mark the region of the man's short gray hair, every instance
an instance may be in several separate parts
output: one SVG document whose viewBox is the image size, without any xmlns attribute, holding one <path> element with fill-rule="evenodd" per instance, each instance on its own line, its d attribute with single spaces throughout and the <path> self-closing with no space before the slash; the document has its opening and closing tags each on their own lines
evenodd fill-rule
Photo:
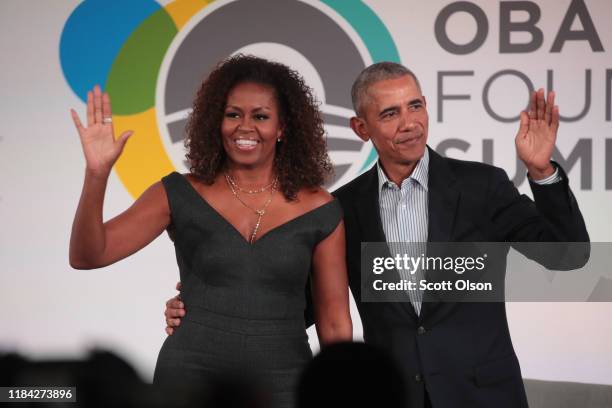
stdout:
<svg viewBox="0 0 612 408">
<path fill-rule="evenodd" d="M 393 79 L 408 75 L 413 78 L 419 90 L 421 90 L 420 84 L 415 74 L 410 70 L 404 66 L 398 63 L 385 61 L 373 64 L 363 69 L 354 82 L 351 89 L 351 95 L 353 108 L 357 115 L 361 115 L 368 88 L 374 83 L 382 80 Z"/>
</svg>

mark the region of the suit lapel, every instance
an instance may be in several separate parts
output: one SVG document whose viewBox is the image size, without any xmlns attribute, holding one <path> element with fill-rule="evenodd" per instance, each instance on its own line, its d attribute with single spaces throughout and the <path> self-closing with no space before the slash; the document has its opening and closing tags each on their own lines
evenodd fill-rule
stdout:
<svg viewBox="0 0 612 408">
<path fill-rule="evenodd" d="M 360 196 L 356 204 L 357 208 L 359 223 L 362 230 L 362 242 L 386 242 L 386 240 L 380 216 L 379 202 L 378 181 L 377 168 L 375 164 L 367 173 L 366 178 L 360 190 Z"/>
<path fill-rule="evenodd" d="M 428 242 L 451 242 L 453 229 L 458 205 L 460 197 L 460 191 L 456 182 L 457 181 L 448 164 L 444 158 L 428 147 L 430 156 L 429 167 L 428 196 Z M 429 296 L 425 295 L 421 311 L 421 318 L 431 318 L 434 311 L 436 311 L 438 316 L 445 314 L 456 304 L 453 302 L 446 302 L 442 303 L 434 301 L 427 301 Z"/>
<path fill-rule="evenodd" d="M 456 211 L 460 193 L 456 185 L 456 178 L 443 158 L 434 151 L 430 149 L 429 175 L 428 190 L 428 210 L 429 214 L 428 229 L 428 242 L 451 242 L 451 235 L 455 220 Z"/>
</svg>

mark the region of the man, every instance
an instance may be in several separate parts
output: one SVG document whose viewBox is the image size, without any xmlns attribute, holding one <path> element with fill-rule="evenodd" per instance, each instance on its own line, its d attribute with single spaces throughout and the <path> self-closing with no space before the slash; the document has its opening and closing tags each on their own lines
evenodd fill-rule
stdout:
<svg viewBox="0 0 612 408">
<path fill-rule="evenodd" d="M 383 62 L 371 66 L 362 71 L 352 87 L 352 100 L 357 116 L 351 119 L 351 128 L 364 141 L 372 140 L 379 157 L 378 164 L 335 192 L 343 207 L 347 241 L 347 263 L 350 286 L 362 320 L 365 341 L 388 350 L 403 369 L 411 407 L 528 407 L 518 361 L 512 346 L 503 302 L 489 303 L 424 303 L 418 291 L 411 292 L 409 302 L 402 303 L 361 301 L 361 242 L 470 242 L 481 241 L 520 242 L 589 241 L 586 227 L 562 169 L 550 161 L 559 123 L 559 109 L 554 104 L 554 93 L 549 93 L 546 102 L 543 89 L 532 95 L 529 112 L 522 112 L 516 142 L 517 154 L 526 165 L 535 202 L 519 194 L 503 170 L 489 165 L 444 158 L 427 147 L 428 121 L 426 102 L 417 79 L 411 71 L 399 64 Z M 169 334 L 185 311 L 177 308 L 178 300 L 169 300 L 166 312 Z"/>
</svg>

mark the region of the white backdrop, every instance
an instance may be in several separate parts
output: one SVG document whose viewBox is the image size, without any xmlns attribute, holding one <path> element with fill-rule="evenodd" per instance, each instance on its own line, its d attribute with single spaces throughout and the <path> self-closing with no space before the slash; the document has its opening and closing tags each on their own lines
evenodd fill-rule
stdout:
<svg viewBox="0 0 612 408">
<path fill-rule="evenodd" d="M 80 145 L 69 115 L 69 107 L 84 113 L 84 106 L 66 82 L 59 59 L 60 36 L 68 18 L 80 2 L 74 1 L 39 1 L 3 0 L 0 4 L 0 217 L 0 309 L 1 313 L 0 348 L 38 357 L 79 355 L 94 346 L 113 349 L 134 364 L 145 377 L 150 380 L 159 348 L 165 337 L 162 311 L 166 299 L 173 295 L 178 274 L 172 245 L 165 234 L 134 256 L 102 270 L 75 271 L 68 264 L 68 244 L 72 220 L 80 192 L 85 167 Z M 592 70 L 590 109 L 580 121 L 562 123 L 558 143 L 559 151 L 567 158 L 580 138 L 590 140 L 591 166 L 586 169 L 592 176 L 590 188 L 581 183 L 580 163 L 569 171 L 570 182 L 583 212 L 592 241 L 612 241 L 610 209 L 612 190 L 605 190 L 605 161 L 605 138 L 612 138 L 611 123 L 606 117 L 606 70 L 612 70 L 612 6 L 608 0 L 584 1 L 605 51 L 594 53 L 588 41 L 567 41 L 560 52 L 549 52 L 571 0 L 538 1 L 542 16 L 537 24 L 543 33 L 542 47 L 532 52 L 500 53 L 500 2 L 474 1 L 486 14 L 489 26 L 488 35 L 479 49 L 464 55 L 454 55 L 443 48 L 436 39 L 434 28 L 436 18 L 449 1 L 424 2 L 379 0 L 366 2 L 389 30 L 403 63 L 413 69 L 420 78 L 430 113 L 430 146 L 449 139 L 461 139 L 472 144 L 468 150 L 450 149 L 449 156 L 483 161 L 482 139 L 492 139 L 494 163 L 515 175 L 513 138 L 518 124 L 495 121 L 484 108 L 482 92 L 487 80 L 503 69 L 523 72 L 537 87 L 546 86 L 547 69 L 553 72 L 561 113 L 570 116 L 579 114 L 585 103 L 585 70 Z M 525 376 L 531 378 L 612 384 L 612 303 L 509 303 L 507 307 L 513 341 Z M 527 95 L 525 86 L 516 76 L 506 75 L 493 82 L 488 93 L 492 110 L 503 116 L 513 116 L 524 107 Z M 134 200 L 115 172 L 110 177 L 104 214 L 107 219 L 128 207 Z M 458 44 L 469 43 L 476 33 L 475 20 L 466 13 L 457 13 L 450 17 L 445 32 Z M 443 121 L 438 121 L 438 77 L 442 71 L 474 71 L 459 77 L 445 77 L 442 93 L 470 95 L 470 99 L 443 101 Z M 354 313 L 355 338 L 362 337 L 358 315 Z M 516 32 L 511 41 L 529 42 L 530 36 Z M 526 13 L 512 14 L 516 21 L 527 20 Z M 581 30 L 583 25 L 577 18 L 571 29 Z M 313 349 L 318 349 L 316 337 L 310 332 Z"/>
</svg>

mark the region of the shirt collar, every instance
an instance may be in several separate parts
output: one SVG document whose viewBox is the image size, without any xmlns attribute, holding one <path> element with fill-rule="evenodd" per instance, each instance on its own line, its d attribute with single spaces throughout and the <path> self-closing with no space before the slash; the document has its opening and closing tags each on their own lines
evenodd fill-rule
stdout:
<svg viewBox="0 0 612 408">
<path fill-rule="evenodd" d="M 427 191 L 428 191 L 428 186 L 429 154 L 427 146 L 422 157 L 418 162 L 409 178 L 405 179 L 402 183 L 403 186 L 409 179 L 413 179 Z M 384 171 L 378 159 L 377 164 L 379 195 L 383 188 L 383 187 L 388 186 L 394 182 L 389 180 Z"/>
</svg>

